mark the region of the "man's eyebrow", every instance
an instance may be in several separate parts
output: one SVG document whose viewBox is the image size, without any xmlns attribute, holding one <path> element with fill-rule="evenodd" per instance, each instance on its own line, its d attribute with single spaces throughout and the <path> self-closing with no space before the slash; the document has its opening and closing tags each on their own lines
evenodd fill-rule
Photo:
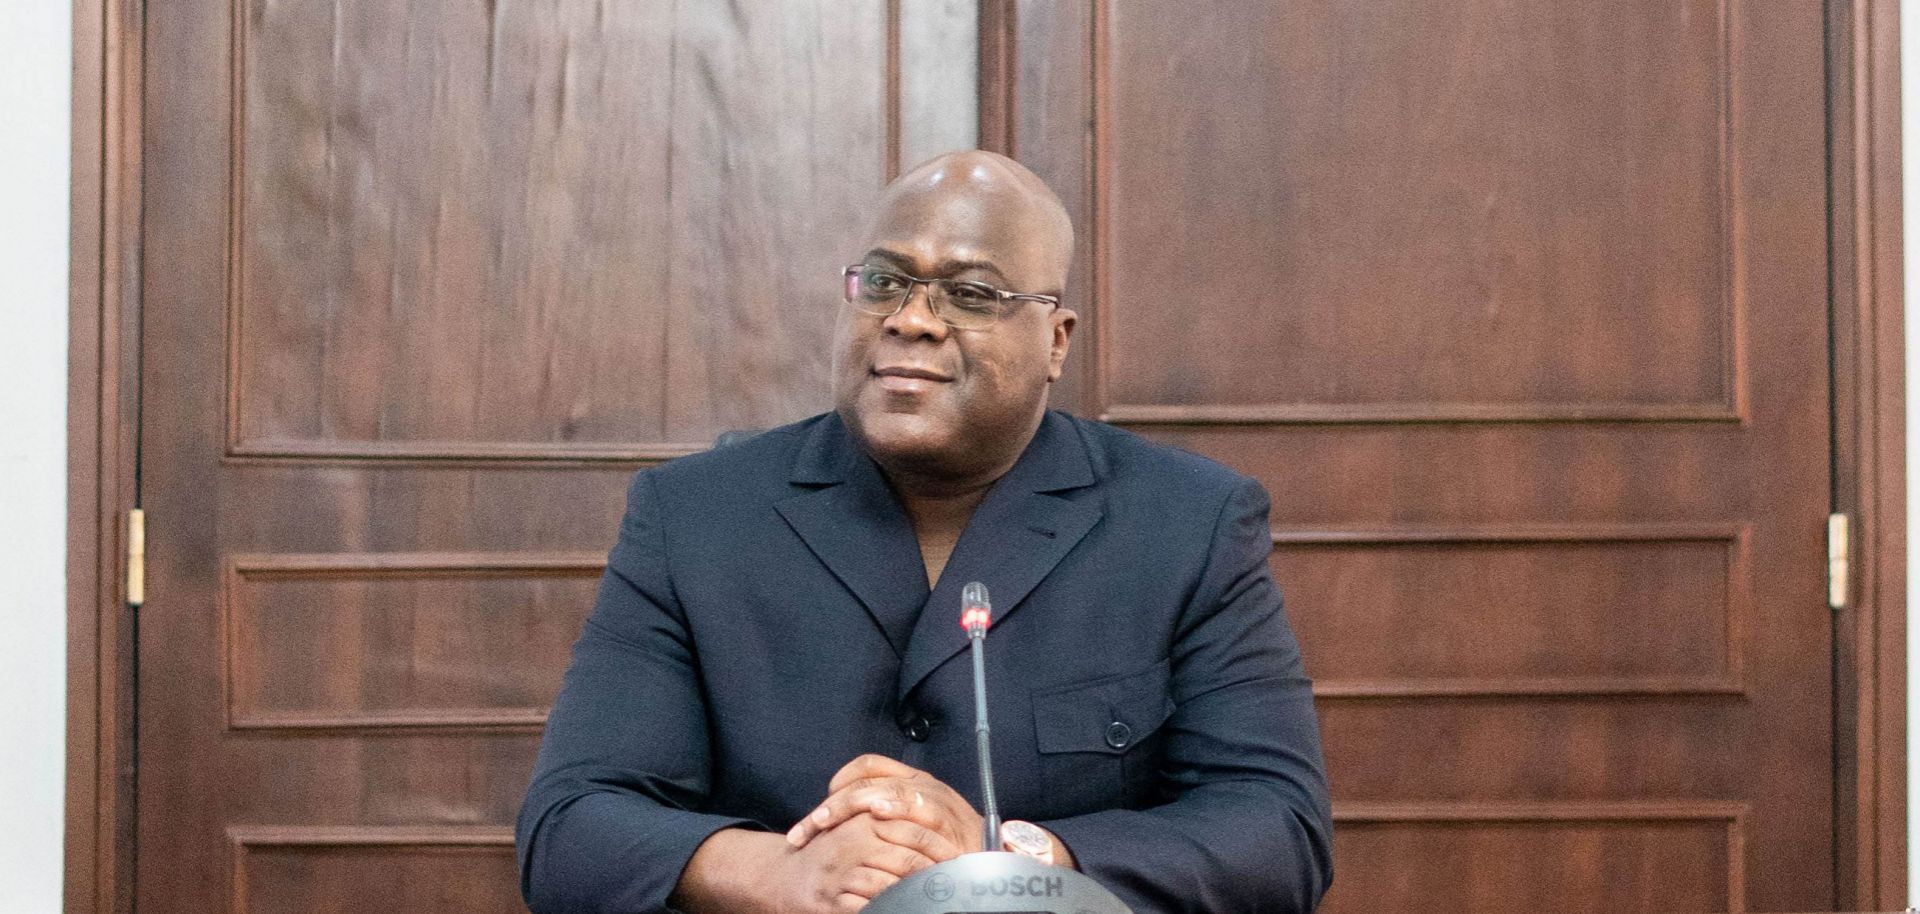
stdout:
<svg viewBox="0 0 1920 914">
<path fill-rule="evenodd" d="M 1008 281 L 1005 273 L 990 261 L 971 259 L 948 259 L 934 265 L 933 276 L 949 276 L 971 270 L 991 273 L 1002 282 Z M 885 248 L 874 248 L 866 254 L 865 260 L 886 260 L 901 269 L 911 271 L 914 267 L 910 258 Z"/>
</svg>

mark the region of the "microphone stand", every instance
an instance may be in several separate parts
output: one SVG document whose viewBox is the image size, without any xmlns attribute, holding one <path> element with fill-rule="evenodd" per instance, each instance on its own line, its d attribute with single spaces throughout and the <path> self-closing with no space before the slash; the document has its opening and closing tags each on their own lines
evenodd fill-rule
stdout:
<svg viewBox="0 0 1920 914">
<path fill-rule="evenodd" d="M 968 636 L 972 662 L 976 720 L 976 738 L 984 809 L 982 850 L 990 853 L 999 849 L 1000 819 L 998 813 L 991 766 L 990 739 L 985 679 L 984 640 L 991 621 L 991 608 L 987 589 L 981 582 L 973 581 L 962 588 L 962 624 Z"/>
<path fill-rule="evenodd" d="M 991 765 L 990 742 L 990 730 L 986 700 L 984 654 L 985 625 L 970 625 L 968 632 L 973 667 L 976 719 L 976 738 L 980 770 L 984 811 L 983 830 L 983 851 L 999 850 L 1000 818 L 998 812 Z"/>
<path fill-rule="evenodd" d="M 984 812 L 982 852 L 970 853 L 915 871 L 874 897 L 862 914 L 1133 914 L 1124 902 L 1093 879 L 1070 868 L 1050 865 L 1025 855 L 1000 850 L 1000 820 L 991 768 L 990 737 L 985 679 L 984 640 L 992 618 L 986 587 L 971 581 L 962 590 L 962 624 L 969 638 L 975 695 L 976 735 Z"/>
</svg>

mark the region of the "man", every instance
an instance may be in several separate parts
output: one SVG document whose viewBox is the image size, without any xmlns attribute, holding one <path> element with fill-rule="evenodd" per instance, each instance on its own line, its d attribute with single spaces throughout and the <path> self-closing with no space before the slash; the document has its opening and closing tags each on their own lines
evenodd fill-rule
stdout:
<svg viewBox="0 0 1920 914">
<path fill-rule="evenodd" d="M 1048 386 L 1060 377 L 1077 316 L 1057 303 L 1068 272 L 1073 229 L 1062 205 L 1035 175 L 1003 156 L 971 151 L 941 157 L 900 178 L 884 193 L 862 261 L 849 269 L 836 345 L 834 412 L 637 474 L 600 594 L 553 712 L 517 831 L 524 893 L 534 911 L 851 912 L 912 871 L 982 847 L 970 666 L 958 614 L 960 588 L 976 579 L 989 587 L 996 613 L 987 661 L 1000 809 L 1041 828 L 1039 853 L 1091 874 L 1139 912 L 1311 911 L 1330 881 L 1330 812 L 1308 682 L 1270 574 L 1266 495 L 1257 484 L 1212 462 L 1046 409 Z"/>
</svg>

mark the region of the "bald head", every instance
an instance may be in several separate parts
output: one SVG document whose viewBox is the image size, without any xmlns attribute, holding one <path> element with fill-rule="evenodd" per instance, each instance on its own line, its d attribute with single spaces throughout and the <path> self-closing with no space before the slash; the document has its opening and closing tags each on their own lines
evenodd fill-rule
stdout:
<svg viewBox="0 0 1920 914">
<path fill-rule="evenodd" d="M 962 247 L 979 247 L 981 242 L 990 242 L 998 270 L 1019 290 L 1058 294 L 1065 285 L 1073 247 L 1073 227 L 1068 213 L 1056 194 L 1031 170 L 1007 157 L 980 149 L 942 154 L 908 171 L 887 187 L 868 238 L 877 246 L 918 235 L 930 242 Z"/>
</svg>

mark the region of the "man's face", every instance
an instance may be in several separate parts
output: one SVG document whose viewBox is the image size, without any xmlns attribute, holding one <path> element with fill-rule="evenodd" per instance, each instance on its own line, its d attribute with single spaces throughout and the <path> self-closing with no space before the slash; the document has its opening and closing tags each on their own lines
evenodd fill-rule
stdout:
<svg viewBox="0 0 1920 914">
<path fill-rule="evenodd" d="M 835 382 L 837 409 L 873 456 L 885 465 L 928 475 L 960 477 L 1001 465 L 1022 450 L 1045 409 L 1049 381 L 1058 378 L 1074 319 L 1073 312 L 1033 301 L 1016 302 L 999 321 L 981 330 L 962 330 L 949 326 L 934 312 L 926 285 L 916 285 L 903 307 L 887 318 L 843 308 L 837 335 Z M 978 281 L 1009 292 L 1059 294 L 1066 267 L 1066 240 L 1017 192 L 953 180 L 886 196 L 862 263 L 918 277 Z"/>
</svg>

